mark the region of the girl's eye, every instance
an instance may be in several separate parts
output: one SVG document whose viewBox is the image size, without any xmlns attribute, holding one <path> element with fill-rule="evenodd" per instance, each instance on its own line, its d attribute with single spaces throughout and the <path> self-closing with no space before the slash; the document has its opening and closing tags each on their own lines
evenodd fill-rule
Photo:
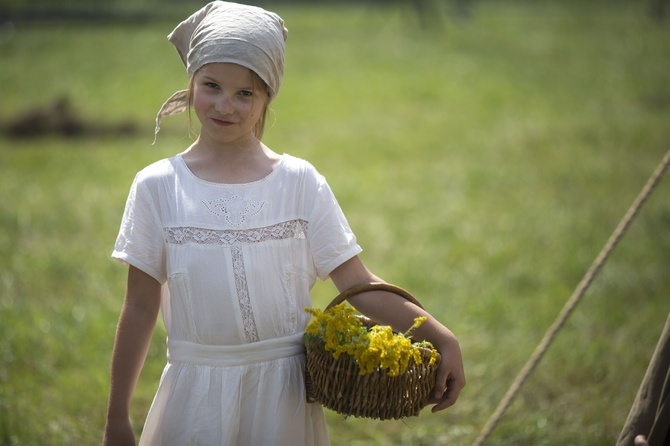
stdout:
<svg viewBox="0 0 670 446">
<path fill-rule="evenodd" d="M 245 90 L 243 90 L 238 93 L 238 94 L 242 96 L 250 97 L 254 95 L 253 94 L 251 91 Z"/>
<path fill-rule="evenodd" d="M 209 88 L 216 89 L 218 88 L 218 85 L 216 83 L 210 82 L 206 82 L 204 85 Z"/>
</svg>

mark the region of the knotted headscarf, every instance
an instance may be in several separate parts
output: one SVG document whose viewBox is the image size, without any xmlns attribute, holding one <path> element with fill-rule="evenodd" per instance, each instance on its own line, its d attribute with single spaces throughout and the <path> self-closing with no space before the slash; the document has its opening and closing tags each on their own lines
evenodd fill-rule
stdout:
<svg viewBox="0 0 670 446">
<path fill-rule="evenodd" d="M 272 101 L 278 93 L 284 73 L 284 63 L 285 43 L 288 33 L 281 18 L 276 14 L 257 7 L 221 1 L 215 1 L 208 4 L 181 23 L 168 35 L 168 39 L 176 48 L 187 71 L 189 78 L 200 68 L 206 64 L 218 62 L 234 63 L 245 67 L 255 72 L 269 87 L 269 100 Z M 186 111 L 189 106 L 187 89 L 175 93 L 163 104 L 156 118 L 155 134 L 159 133 L 161 118 Z"/>
</svg>

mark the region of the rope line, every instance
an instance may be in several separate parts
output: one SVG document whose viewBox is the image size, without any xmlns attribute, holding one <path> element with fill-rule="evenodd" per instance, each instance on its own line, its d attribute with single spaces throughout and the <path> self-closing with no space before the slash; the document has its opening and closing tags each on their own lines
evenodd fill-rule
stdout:
<svg viewBox="0 0 670 446">
<path fill-rule="evenodd" d="M 567 320 L 576 307 L 617 244 L 621 239 L 645 202 L 650 196 L 660 181 L 670 164 L 670 149 L 666 154 L 616 228 L 566 303 L 556 319 L 547 331 L 542 339 L 525 365 L 518 374 L 507 392 L 473 444 L 475 446 L 482 446 L 491 434 L 527 379 L 532 373 Z"/>
</svg>

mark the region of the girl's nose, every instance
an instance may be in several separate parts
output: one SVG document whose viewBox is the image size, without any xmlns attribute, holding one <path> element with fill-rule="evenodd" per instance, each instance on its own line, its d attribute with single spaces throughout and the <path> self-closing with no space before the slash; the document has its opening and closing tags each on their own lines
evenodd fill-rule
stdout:
<svg viewBox="0 0 670 446">
<path fill-rule="evenodd" d="M 232 99 L 227 95 L 224 94 L 216 101 L 215 108 L 218 112 L 224 115 L 230 114 L 234 112 L 234 107 Z"/>
</svg>

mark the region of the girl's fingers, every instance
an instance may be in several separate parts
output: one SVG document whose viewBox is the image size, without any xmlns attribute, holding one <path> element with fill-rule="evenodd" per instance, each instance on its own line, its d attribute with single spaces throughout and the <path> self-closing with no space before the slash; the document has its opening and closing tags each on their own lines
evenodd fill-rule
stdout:
<svg viewBox="0 0 670 446">
<path fill-rule="evenodd" d="M 429 400 L 429 404 L 436 404 L 432 409 L 432 413 L 448 408 L 455 404 L 463 387 L 465 386 L 465 379 L 463 374 L 453 370 L 449 367 L 449 363 L 445 360 L 438 370 L 435 387 L 433 394 Z"/>
<path fill-rule="evenodd" d="M 452 406 L 455 404 L 463 387 L 465 385 L 463 380 L 456 379 L 451 377 L 448 381 L 447 379 L 446 391 L 442 394 L 441 398 L 436 398 L 435 405 L 432 409 L 433 413 L 443 410 Z"/>
</svg>

